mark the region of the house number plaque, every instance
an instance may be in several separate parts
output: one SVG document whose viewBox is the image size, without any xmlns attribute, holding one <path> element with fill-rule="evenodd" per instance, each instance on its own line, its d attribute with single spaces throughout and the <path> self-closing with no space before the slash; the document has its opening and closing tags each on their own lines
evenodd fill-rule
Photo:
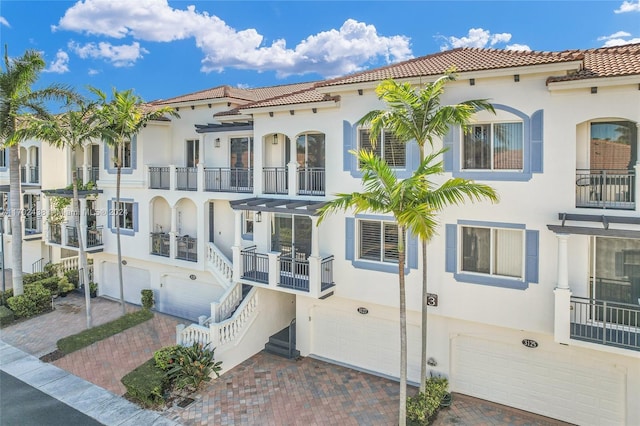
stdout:
<svg viewBox="0 0 640 426">
<path fill-rule="evenodd" d="M 427 293 L 427 306 L 434 306 L 434 307 L 438 306 L 438 296 L 437 294 Z"/>
<path fill-rule="evenodd" d="M 534 340 L 530 339 L 523 339 L 522 342 L 523 345 L 528 348 L 537 348 L 538 346 L 538 342 Z"/>
</svg>

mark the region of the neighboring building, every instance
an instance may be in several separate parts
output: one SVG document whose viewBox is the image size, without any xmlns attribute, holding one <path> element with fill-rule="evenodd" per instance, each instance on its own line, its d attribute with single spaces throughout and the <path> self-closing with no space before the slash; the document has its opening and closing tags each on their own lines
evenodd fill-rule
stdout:
<svg viewBox="0 0 640 426">
<path fill-rule="evenodd" d="M 96 179 L 100 193 L 84 204 L 87 232 L 104 229 L 92 256 L 100 294 L 118 298 L 115 225 L 121 224 L 125 298 L 139 304 L 141 288 L 154 289 L 157 310 L 198 322 L 180 333 L 183 340 L 210 341 L 227 369 L 263 348 L 269 337 L 295 320 L 297 350 L 304 356 L 313 356 L 386 376 L 399 377 L 399 344 L 396 233 L 392 217 L 371 214 L 331 216 L 317 227 L 317 210 L 336 193 L 360 190 L 360 170 L 349 150 L 370 146 L 368 131 L 355 124 L 366 112 L 383 107 L 373 91 L 382 78 L 392 78 L 417 84 L 433 80 L 454 65 L 459 79 L 447 85 L 443 104 L 487 97 L 497 113 L 478 112 L 468 133 L 455 128 L 433 148 L 446 147 L 444 177 L 464 177 L 492 185 L 500 195 L 500 204 L 478 203 L 449 208 L 442 213 L 439 234 L 429 244 L 429 290 L 437 296 L 437 306 L 430 307 L 428 356 L 433 373 L 448 376 L 452 390 L 578 424 L 640 424 L 640 220 L 638 202 L 638 126 L 640 115 L 640 44 L 619 47 L 559 52 L 519 52 L 488 49 L 456 49 L 328 81 L 253 89 L 221 87 L 151 103 L 176 107 L 181 117 L 151 122 L 125 149 L 121 205 L 115 206 L 114 152 L 103 144 L 76 154 L 75 167 L 82 165 L 83 179 Z M 409 380 L 418 381 L 420 368 L 420 253 L 417 239 L 409 234 L 406 266 L 409 349 Z M 385 133 L 375 148 L 406 178 L 419 162 L 416 143 L 402 145 Z M 49 236 L 47 244 L 73 250 L 69 244 L 52 242 Z M 67 165 L 73 162 L 70 154 L 60 154 Z"/>
</svg>

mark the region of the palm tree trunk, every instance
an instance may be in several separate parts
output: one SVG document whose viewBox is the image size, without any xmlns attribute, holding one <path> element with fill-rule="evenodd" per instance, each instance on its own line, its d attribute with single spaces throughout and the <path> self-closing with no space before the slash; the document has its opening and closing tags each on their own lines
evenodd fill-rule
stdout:
<svg viewBox="0 0 640 426">
<path fill-rule="evenodd" d="M 422 293 L 421 328 L 422 332 L 421 341 L 421 361 L 420 384 L 420 392 L 425 392 L 426 388 L 427 370 L 427 340 L 428 336 L 427 327 L 428 305 L 427 270 L 427 242 L 425 239 L 421 239 L 422 257 Z"/>
<path fill-rule="evenodd" d="M 9 148 L 10 176 L 10 208 L 12 243 L 12 283 L 14 296 L 23 294 L 23 272 L 22 249 L 22 225 L 21 220 L 22 216 L 21 211 L 21 184 L 20 175 L 19 144 L 15 144 Z"/>
<path fill-rule="evenodd" d="M 121 239 L 121 234 L 120 229 L 121 225 L 120 217 L 116 222 L 117 248 L 117 260 L 119 284 L 121 308 L 122 310 L 122 315 L 126 315 L 126 308 L 124 296 L 122 262 Z M 116 187 L 116 208 L 119 214 L 121 208 L 120 201 L 121 170 L 124 148 L 123 150 L 124 144 L 122 143 L 118 146 L 119 152 L 119 156 L 117 164 Z"/>
<path fill-rule="evenodd" d="M 87 329 L 91 328 L 92 324 L 91 311 L 90 294 L 89 277 L 86 253 L 84 247 L 84 237 L 83 233 L 84 229 L 82 229 L 80 216 L 82 213 L 78 195 L 77 172 L 73 171 L 72 175 L 73 179 L 73 213 L 76 218 L 77 239 L 78 241 L 79 253 L 80 269 L 82 272 L 82 280 L 84 287 L 86 311 L 86 319 Z"/>
<path fill-rule="evenodd" d="M 406 297 L 404 263 L 405 265 L 404 227 L 399 227 L 398 244 L 399 280 L 400 302 L 400 338 L 401 342 L 400 361 L 400 375 L 399 426 L 406 426 L 407 381 L 407 337 L 406 314 Z"/>
</svg>

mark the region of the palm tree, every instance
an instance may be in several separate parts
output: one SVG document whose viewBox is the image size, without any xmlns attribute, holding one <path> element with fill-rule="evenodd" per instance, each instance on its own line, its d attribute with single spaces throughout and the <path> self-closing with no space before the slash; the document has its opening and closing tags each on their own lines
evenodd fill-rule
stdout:
<svg viewBox="0 0 640 426">
<path fill-rule="evenodd" d="M 103 135 L 103 140 L 115 150 L 116 154 L 113 160 L 116 166 L 116 201 L 115 210 L 121 209 L 120 197 L 121 187 L 121 171 L 123 164 L 125 144 L 133 139 L 149 121 L 158 119 L 168 115 L 180 117 L 172 107 L 156 108 L 144 103 L 140 97 L 134 94 L 132 90 L 118 91 L 114 88 L 112 92 L 112 97 L 109 101 L 106 94 L 98 89 L 90 88 L 92 92 L 97 95 L 100 101 L 100 106 L 98 110 L 102 128 L 109 131 Z M 121 221 L 116 219 L 117 251 L 117 260 L 120 295 L 122 314 L 126 314 L 126 308 L 124 298 L 121 245 Z"/>
<path fill-rule="evenodd" d="M 34 136 L 60 149 L 67 147 L 75 154 L 77 149 L 97 138 L 103 138 L 106 134 L 105 129 L 99 125 L 95 103 L 88 103 L 83 100 L 78 100 L 73 104 L 67 104 L 67 111 L 48 120 L 34 119 L 28 129 Z M 80 261 L 80 268 L 83 274 L 83 279 L 85 295 L 87 328 L 91 328 L 92 323 L 91 316 L 89 278 L 89 273 L 87 263 L 87 258 L 84 245 L 84 231 L 77 222 L 76 226 Z M 78 179 L 75 167 L 72 172 L 73 188 L 73 198 L 72 205 L 73 215 L 79 220 L 81 214 L 78 193 Z M 74 109 L 77 105 L 78 109 Z"/>
<path fill-rule="evenodd" d="M 10 188 L 10 201 L 11 209 L 10 213 L 13 239 L 12 246 L 12 278 L 13 290 L 15 295 L 23 294 L 22 266 L 22 229 L 20 213 L 21 199 L 19 144 L 28 138 L 28 133 L 24 131 L 25 124 L 34 117 L 45 118 L 49 116 L 45 101 L 74 98 L 74 94 L 66 87 L 59 85 L 51 85 L 42 89 L 35 90 L 31 87 L 37 82 L 41 71 L 45 68 L 45 63 L 40 53 L 29 49 L 19 58 L 9 58 L 7 46 L 5 44 L 4 69 L 0 71 L 0 142 L 3 148 L 9 148 Z"/>
<path fill-rule="evenodd" d="M 389 130 L 403 143 L 415 140 L 419 148 L 421 162 L 425 155 L 425 146 L 427 142 L 433 147 L 434 138 L 443 138 L 449 130 L 450 126 L 458 125 L 465 126 L 469 123 L 474 113 L 480 110 L 486 110 L 495 113 L 493 106 L 484 99 L 470 100 L 453 105 L 441 105 L 440 100 L 447 82 L 455 80 L 454 70 L 451 69 L 435 81 L 416 89 L 409 83 L 399 83 L 391 79 L 382 81 L 376 89 L 376 93 L 381 100 L 385 102 L 388 109 L 371 111 L 361 118 L 358 123 L 362 125 L 370 125 L 371 142 L 375 143 L 383 130 Z M 426 386 L 427 356 L 427 297 L 428 293 L 427 284 L 427 239 L 421 237 L 422 261 L 422 337 L 420 391 L 424 392 Z"/>
<path fill-rule="evenodd" d="M 438 188 L 429 178 L 443 174 L 443 162 L 434 163 L 443 151 L 430 154 L 423 160 L 415 172 L 407 179 L 399 180 L 386 161 L 365 150 L 351 153 L 357 156 L 362 173 L 363 193 L 356 192 L 349 194 L 336 194 L 337 198 L 329 202 L 319 210 L 318 226 L 326 216 L 336 211 L 352 209 L 355 214 L 366 212 L 392 214 L 398 226 L 398 275 L 400 299 L 400 338 L 401 342 L 399 424 L 406 424 L 407 347 L 406 324 L 405 274 L 404 270 L 406 253 L 404 239 L 407 230 L 422 239 L 428 240 L 433 236 L 438 225 L 437 214 L 445 205 L 460 204 L 466 199 L 477 202 L 485 198 L 497 202 L 497 195 L 491 187 L 460 178 L 449 179 Z"/>
</svg>

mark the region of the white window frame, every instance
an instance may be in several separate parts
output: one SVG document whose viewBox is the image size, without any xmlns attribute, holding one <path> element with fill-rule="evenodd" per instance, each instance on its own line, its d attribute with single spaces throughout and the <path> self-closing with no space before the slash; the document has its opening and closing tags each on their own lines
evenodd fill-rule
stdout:
<svg viewBox="0 0 640 426">
<path fill-rule="evenodd" d="M 473 225 L 461 225 L 458 240 L 458 273 L 465 274 L 492 277 L 504 279 L 510 279 L 518 281 L 524 281 L 526 274 L 526 233 L 524 229 L 500 227 L 493 227 Z M 520 235 L 521 253 L 520 276 L 503 275 L 495 272 L 496 256 L 495 236 L 497 231 L 503 231 L 518 232 Z M 490 238 L 489 271 L 488 273 L 469 270 L 464 269 L 464 228 L 477 229 L 488 229 Z"/>
<path fill-rule="evenodd" d="M 490 136 L 490 151 L 489 155 L 490 163 L 490 168 L 478 168 L 466 167 L 465 161 L 466 157 L 465 146 L 465 139 L 468 133 L 463 130 L 461 137 L 461 157 L 460 162 L 463 171 L 494 172 L 524 172 L 524 166 L 525 156 L 524 149 L 525 147 L 524 122 L 520 120 L 506 120 L 502 121 L 482 122 L 473 123 L 465 127 L 472 129 L 477 126 L 489 126 Z M 521 128 L 521 168 L 512 169 L 504 168 L 496 169 L 494 164 L 495 158 L 495 133 L 494 126 L 502 124 L 520 124 Z"/>
<path fill-rule="evenodd" d="M 390 131 L 385 129 L 381 131 L 381 135 L 377 138 L 376 144 L 380 146 L 381 158 L 387 160 L 384 154 L 385 150 L 386 138 L 385 133 L 390 132 Z M 406 170 L 407 166 L 407 151 L 409 148 L 405 142 L 404 145 L 404 154 L 402 157 L 403 164 L 401 166 L 399 165 L 389 166 L 395 170 Z M 357 142 L 358 150 L 363 149 L 362 144 L 361 137 L 363 130 L 371 134 L 371 129 L 366 127 L 358 127 L 357 132 Z M 361 170 L 359 163 L 358 165 L 358 170 Z"/>
</svg>

